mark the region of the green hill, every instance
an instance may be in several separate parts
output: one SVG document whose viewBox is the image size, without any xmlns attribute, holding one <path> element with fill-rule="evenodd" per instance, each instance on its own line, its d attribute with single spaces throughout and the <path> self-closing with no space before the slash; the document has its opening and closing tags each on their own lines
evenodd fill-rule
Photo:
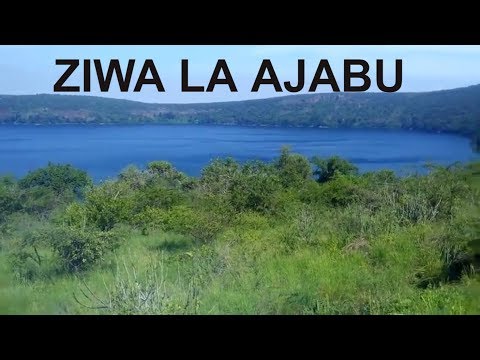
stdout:
<svg viewBox="0 0 480 360">
<path fill-rule="evenodd" d="M 190 104 L 150 104 L 125 100 L 86 96 L 58 95 L 28 95 L 22 96 L 0 95 L 0 123 L 9 124 L 41 123 L 50 124 L 83 123 L 116 123 L 120 124 L 143 123 L 178 123 L 310 127 L 383 128 L 415 129 L 423 131 L 450 132 L 474 137 L 480 129 L 480 84 L 468 87 L 441 91 L 418 93 L 329 93 L 287 96 L 267 99 L 218 103 Z"/>
</svg>

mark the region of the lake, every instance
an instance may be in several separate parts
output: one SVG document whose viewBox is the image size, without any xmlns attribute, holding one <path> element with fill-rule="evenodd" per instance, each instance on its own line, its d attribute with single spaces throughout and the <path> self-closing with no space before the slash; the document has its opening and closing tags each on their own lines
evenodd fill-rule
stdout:
<svg viewBox="0 0 480 360">
<path fill-rule="evenodd" d="M 391 169 L 400 174 L 418 169 L 426 162 L 447 165 L 457 161 L 466 162 L 480 158 L 478 154 L 473 153 L 467 138 L 453 135 L 386 130 L 358 130 L 303 128 L 269 128 L 225 126 L 169 125 L 87 125 L 18 126 L 2 125 L 0 129 L 0 174 L 12 174 L 18 177 L 25 175 L 29 170 L 44 166 L 49 162 L 68 163 L 85 170 L 97 181 L 116 176 L 126 165 L 133 164 L 143 168 L 149 161 L 164 160 L 172 162 L 178 169 L 190 175 L 198 175 L 200 171 L 212 158 L 231 156 L 241 161 L 253 159 L 270 160 L 278 155 L 282 145 L 290 145 L 293 151 L 310 157 L 314 155 L 325 156 L 338 155 L 353 162 L 363 171 L 382 169 Z"/>
</svg>

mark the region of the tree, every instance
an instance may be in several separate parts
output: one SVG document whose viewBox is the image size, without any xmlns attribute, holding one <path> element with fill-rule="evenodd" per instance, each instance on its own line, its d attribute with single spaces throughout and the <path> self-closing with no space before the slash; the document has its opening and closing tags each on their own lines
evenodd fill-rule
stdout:
<svg viewBox="0 0 480 360">
<path fill-rule="evenodd" d="M 134 165 L 129 165 L 123 169 L 120 173 L 118 177 L 121 181 L 128 183 L 133 189 L 138 189 L 143 188 L 146 184 L 148 176 L 147 174 L 139 169 Z"/>
<path fill-rule="evenodd" d="M 299 154 L 290 153 L 290 148 L 284 145 L 281 150 L 281 154 L 275 164 L 275 165 L 279 172 L 280 180 L 283 186 L 296 188 L 300 187 L 309 179 L 312 174 L 311 166 L 307 158 Z"/>
<path fill-rule="evenodd" d="M 192 187 L 192 180 L 186 175 L 182 172 L 178 171 L 172 164 L 166 161 L 156 161 L 150 162 L 147 166 L 147 173 L 151 176 L 150 181 L 160 181 L 171 187 L 179 188 L 183 188 L 187 189 Z"/>
<path fill-rule="evenodd" d="M 22 205 L 19 200 L 18 191 L 14 178 L 9 176 L 0 177 L 0 222 L 4 221 L 6 217 L 10 214 L 21 209 Z"/>
<path fill-rule="evenodd" d="M 242 168 L 240 173 L 235 176 L 232 183 L 230 200 L 233 207 L 238 211 L 252 210 L 262 212 L 267 212 L 272 211 L 275 203 L 275 194 L 281 189 L 281 185 L 279 177 L 271 166 L 258 161 L 253 161 L 245 164 Z"/>
<path fill-rule="evenodd" d="M 201 189 L 208 193 L 219 194 L 225 194 L 229 192 L 235 177 L 240 172 L 240 166 L 234 159 L 229 157 L 230 158 L 222 159 L 218 158 L 213 160 L 205 167 L 203 169 L 201 173 L 200 184 Z"/>
<path fill-rule="evenodd" d="M 117 223 L 127 222 L 131 218 L 135 204 L 135 194 L 128 184 L 121 182 L 112 182 L 110 181 L 94 188 L 87 193 L 85 203 L 87 220 L 90 224 L 94 224 L 96 228 L 102 231 L 110 231 Z"/>
<path fill-rule="evenodd" d="M 85 171 L 77 169 L 70 165 L 62 165 L 49 163 L 47 166 L 28 173 L 24 178 L 19 181 L 20 188 L 27 189 L 38 187 L 42 187 L 50 189 L 57 195 L 62 195 L 68 192 L 71 192 L 78 196 L 83 195 L 83 192 L 86 187 L 92 184 L 92 180 Z"/>
<path fill-rule="evenodd" d="M 317 178 L 317 181 L 321 183 L 326 182 L 332 179 L 336 173 L 343 175 L 354 175 L 358 174 L 358 168 L 354 165 L 348 161 L 337 156 L 330 157 L 325 159 L 315 156 L 311 161 L 316 167 L 314 174 Z"/>
</svg>

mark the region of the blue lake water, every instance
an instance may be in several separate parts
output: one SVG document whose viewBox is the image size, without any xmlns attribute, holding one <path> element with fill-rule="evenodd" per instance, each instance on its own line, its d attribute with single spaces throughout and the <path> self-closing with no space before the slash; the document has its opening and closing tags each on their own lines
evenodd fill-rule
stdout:
<svg viewBox="0 0 480 360">
<path fill-rule="evenodd" d="M 44 166 L 49 162 L 68 163 L 85 170 L 97 181 L 116 176 L 126 165 L 133 164 L 143 168 L 149 161 L 164 160 L 172 162 L 178 169 L 190 175 L 198 175 L 200 171 L 212 158 L 232 156 L 240 161 L 253 159 L 270 160 L 277 156 L 282 145 L 290 145 L 293 151 L 309 156 L 317 155 L 324 156 L 339 155 L 353 162 L 363 171 L 382 169 L 392 169 L 399 173 L 412 171 L 429 162 L 446 165 L 459 161 L 463 162 L 480 159 L 479 155 L 472 152 L 468 139 L 455 135 L 383 130 L 361 130 L 298 128 L 265 128 L 218 126 L 174 125 L 100 126 L 65 125 L 61 126 L 0 126 L 0 174 L 12 174 L 18 177 L 25 175 L 29 170 Z"/>
</svg>

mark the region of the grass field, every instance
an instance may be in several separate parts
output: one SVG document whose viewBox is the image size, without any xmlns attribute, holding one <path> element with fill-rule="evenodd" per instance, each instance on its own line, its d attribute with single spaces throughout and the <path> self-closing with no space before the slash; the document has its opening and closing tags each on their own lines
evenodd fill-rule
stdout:
<svg viewBox="0 0 480 360">
<path fill-rule="evenodd" d="M 480 164 L 434 169 L 427 175 L 398 178 L 388 172 L 361 175 L 345 163 L 329 164 L 335 170 L 328 174 L 329 165 L 318 163 L 312 174 L 307 160 L 296 154 L 283 152 L 273 164 L 241 165 L 223 160 L 214 162 L 206 168 L 199 179 L 189 179 L 164 163 L 156 163 L 146 170 L 128 169 L 116 181 L 95 186 L 84 184 L 85 191 L 76 195 L 75 176 L 52 165 L 39 175 L 17 181 L 4 179 L 0 191 L 2 211 L 0 254 L 0 313 L 7 314 L 480 314 L 480 288 L 477 271 L 480 206 Z M 60 189 L 54 184 L 68 184 Z"/>
</svg>

